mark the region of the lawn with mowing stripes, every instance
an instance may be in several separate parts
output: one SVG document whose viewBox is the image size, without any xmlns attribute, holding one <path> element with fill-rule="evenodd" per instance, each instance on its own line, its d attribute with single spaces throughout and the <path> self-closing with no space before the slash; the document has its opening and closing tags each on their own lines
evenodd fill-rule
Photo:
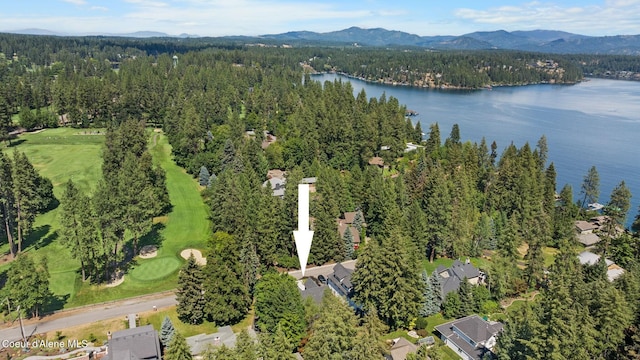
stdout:
<svg viewBox="0 0 640 360">
<path fill-rule="evenodd" d="M 146 259 L 137 258 L 122 284 L 112 288 L 107 288 L 103 285 L 98 286 L 86 284 L 82 284 L 75 296 L 67 303 L 66 307 L 78 306 L 103 301 L 113 300 L 176 288 L 177 282 L 177 271 L 184 261 L 180 256 L 180 252 L 186 248 L 204 249 L 211 231 L 207 209 L 200 195 L 196 180 L 175 164 L 171 157 L 171 149 L 166 137 L 160 133 L 152 133 L 150 140 L 149 147 L 155 163 L 159 164 L 166 172 L 168 190 L 172 208 L 168 216 L 156 220 L 158 231 L 158 254 L 156 258 Z M 173 258 L 170 267 L 154 274 L 158 260 Z M 158 280 L 152 280 L 155 275 Z"/>
<path fill-rule="evenodd" d="M 154 219 L 154 232 L 140 242 L 151 240 L 158 245 L 158 257 L 149 259 L 137 258 L 133 261 L 123 284 L 113 288 L 81 282 L 79 274 L 79 262 L 72 258 L 68 249 L 60 244 L 57 233 L 59 227 L 58 208 L 38 216 L 35 221 L 33 233 L 25 240 L 24 251 L 33 255 L 37 262 L 46 256 L 50 273 L 50 288 L 57 298 L 55 306 L 68 308 L 92 303 L 129 297 L 175 288 L 177 281 L 177 270 L 184 261 L 180 256 L 180 251 L 186 248 L 204 249 L 210 232 L 207 208 L 200 195 L 196 180 L 175 164 L 171 157 L 171 148 L 164 134 L 150 132 L 150 149 L 155 163 L 160 165 L 166 172 L 169 195 L 172 205 L 171 212 L 166 216 Z M 101 158 L 104 136 L 94 129 L 57 128 L 35 133 L 25 133 L 12 142 L 12 146 L 3 148 L 4 152 L 13 157 L 14 148 L 24 152 L 40 173 L 53 181 L 55 197 L 60 198 L 66 182 L 71 178 L 82 191 L 88 194 L 92 192 L 101 176 Z M 8 252 L 8 244 L 1 244 L 0 251 Z M 0 272 L 7 270 L 10 264 L 0 265 Z"/>
</svg>

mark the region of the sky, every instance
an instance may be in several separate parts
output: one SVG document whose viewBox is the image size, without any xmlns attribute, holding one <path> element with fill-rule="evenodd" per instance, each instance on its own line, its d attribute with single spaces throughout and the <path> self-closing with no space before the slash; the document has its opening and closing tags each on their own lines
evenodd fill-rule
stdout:
<svg viewBox="0 0 640 360">
<path fill-rule="evenodd" d="M 476 31 L 545 29 L 565 31 L 594 36 L 640 34 L 640 0 L 576 0 L 526 1 L 475 0 L 458 1 L 424 0 L 327 0 L 318 1 L 297 0 L 0 0 L 0 31 L 11 31 L 36 28 L 67 34 L 79 35 L 101 33 L 128 33 L 138 31 L 159 31 L 170 35 L 189 34 L 203 36 L 252 35 L 273 34 L 302 30 L 325 32 L 340 30 L 353 26 L 403 31 L 423 36 L 440 35 L 460 35 Z"/>
</svg>

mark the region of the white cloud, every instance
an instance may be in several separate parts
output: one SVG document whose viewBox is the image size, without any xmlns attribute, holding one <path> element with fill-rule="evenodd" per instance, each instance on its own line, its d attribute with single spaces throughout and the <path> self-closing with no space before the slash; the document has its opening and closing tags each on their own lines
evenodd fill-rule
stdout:
<svg viewBox="0 0 640 360">
<path fill-rule="evenodd" d="M 78 5 L 85 5 L 87 3 L 86 0 L 62 0 L 62 1 L 73 4 Z"/>
<path fill-rule="evenodd" d="M 92 6 L 90 9 L 94 11 L 98 11 L 107 12 L 109 9 L 107 7 L 101 6 Z"/>
<path fill-rule="evenodd" d="M 507 6 L 484 9 L 480 10 L 464 8 L 455 10 L 454 15 L 461 19 L 489 27 L 500 27 L 508 30 L 527 29 L 554 29 L 575 32 L 590 35 L 636 34 L 640 32 L 638 21 L 640 17 L 640 0 L 609 0 L 600 5 L 591 5 L 567 7 L 555 3 L 545 2 L 532 2 L 514 6 Z"/>
</svg>

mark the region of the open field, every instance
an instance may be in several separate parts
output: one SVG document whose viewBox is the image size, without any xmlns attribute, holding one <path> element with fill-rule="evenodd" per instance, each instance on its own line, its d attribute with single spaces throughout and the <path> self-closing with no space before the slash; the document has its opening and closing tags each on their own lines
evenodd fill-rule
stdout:
<svg viewBox="0 0 640 360">
<path fill-rule="evenodd" d="M 177 270 L 184 261 L 179 254 L 185 248 L 204 249 L 209 233 L 209 223 L 206 206 L 201 199 L 196 181 L 173 162 L 170 155 L 171 149 L 165 136 L 159 133 L 150 133 L 150 150 L 156 163 L 161 165 L 166 172 L 169 195 L 173 207 L 168 215 L 154 220 L 155 225 L 152 232 L 141 240 L 141 244 L 158 243 L 158 257 L 150 259 L 136 258 L 132 267 L 123 284 L 112 288 L 82 283 L 78 273 L 79 263 L 70 256 L 69 250 L 57 242 L 59 225 L 58 208 L 36 217 L 33 233 L 25 241 L 24 251 L 30 253 L 38 259 L 47 258 L 50 272 L 50 288 L 56 297 L 52 309 L 65 308 L 128 297 L 175 288 L 177 279 Z M 71 178 L 83 192 L 90 194 L 101 175 L 101 156 L 104 135 L 90 135 L 96 129 L 57 128 L 35 133 L 25 133 L 12 142 L 12 146 L 2 150 L 12 156 L 13 148 L 24 152 L 40 173 L 52 181 L 56 198 L 61 197 L 65 183 Z M 0 272 L 5 271 L 10 264 L 0 264 Z M 8 252 L 8 244 L 3 244 L 0 249 L 4 253 Z"/>
</svg>

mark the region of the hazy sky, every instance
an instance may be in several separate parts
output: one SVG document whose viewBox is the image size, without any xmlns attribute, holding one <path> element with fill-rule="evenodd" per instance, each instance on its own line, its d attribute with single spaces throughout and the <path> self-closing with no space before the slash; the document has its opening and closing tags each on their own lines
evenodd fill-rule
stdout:
<svg viewBox="0 0 640 360">
<path fill-rule="evenodd" d="M 470 0 L 466 1 L 418 0 L 327 0 L 320 1 L 293 0 L 0 0 L 0 31 L 39 28 L 58 32 L 78 34 L 95 33 L 121 33 L 146 30 L 163 32 L 173 35 L 185 33 L 207 36 L 272 34 L 290 31 L 305 30 L 324 32 L 344 29 L 353 26 L 368 28 L 382 27 L 391 30 L 399 30 L 420 35 L 459 35 L 473 31 L 550 29 L 592 35 L 640 34 L 640 0 L 570 0 L 530 1 Z"/>
</svg>

